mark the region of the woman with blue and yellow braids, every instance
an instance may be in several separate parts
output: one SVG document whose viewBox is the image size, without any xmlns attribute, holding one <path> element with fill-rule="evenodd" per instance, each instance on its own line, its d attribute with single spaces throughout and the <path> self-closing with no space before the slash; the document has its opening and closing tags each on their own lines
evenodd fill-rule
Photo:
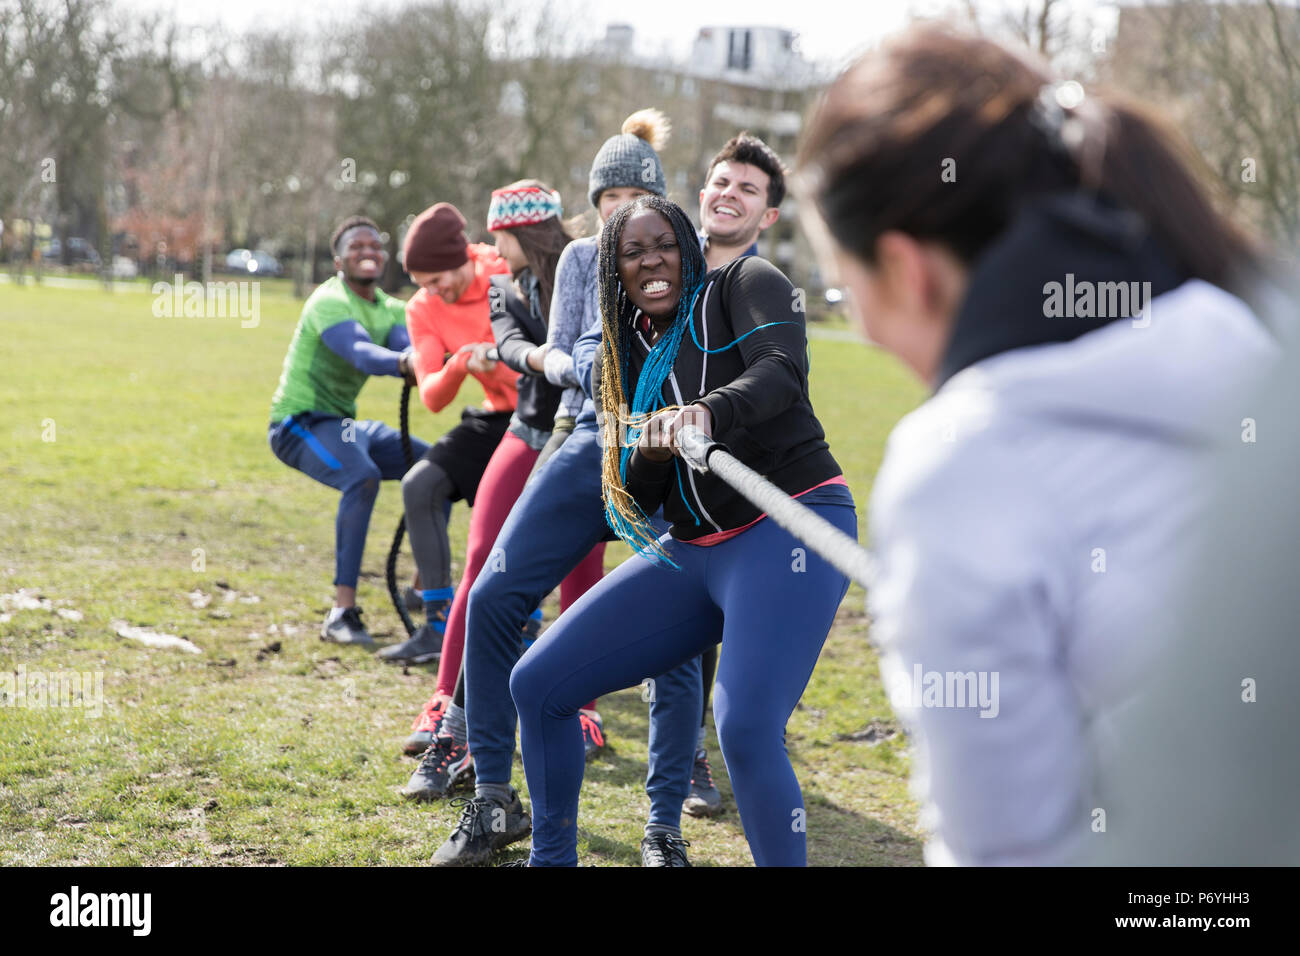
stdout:
<svg viewBox="0 0 1300 956">
<path fill-rule="evenodd" d="M 848 580 L 712 475 L 694 473 L 675 453 L 676 433 L 686 424 L 698 425 L 750 467 L 848 533 L 857 536 L 854 502 L 809 402 L 805 319 L 788 278 L 761 257 L 745 257 L 707 274 L 695 232 L 683 210 L 664 198 L 647 195 L 621 207 L 602 231 L 599 266 L 603 344 L 593 383 L 605 421 L 603 488 L 609 525 L 639 552 L 585 595 L 519 660 L 511 679 L 533 812 L 532 865 L 576 865 L 577 806 L 584 765 L 578 709 L 590 698 L 635 685 L 722 643 L 713 709 L 720 743 L 752 854 L 757 865 L 803 865 L 806 860 L 803 800 L 784 746 L 784 728 L 813 671 Z M 662 506 L 671 533 L 656 538 L 646 518 Z"/>
</svg>

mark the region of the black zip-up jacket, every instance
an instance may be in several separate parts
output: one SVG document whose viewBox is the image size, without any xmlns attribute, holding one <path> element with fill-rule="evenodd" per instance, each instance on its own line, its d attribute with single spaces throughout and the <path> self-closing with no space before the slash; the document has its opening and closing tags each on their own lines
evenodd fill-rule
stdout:
<svg viewBox="0 0 1300 956">
<path fill-rule="evenodd" d="M 547 322 L 537 314 L 534 301 L 527 302 L 520 296 L 511 277 L 503 274 L 490 277 L 489 302 L 491 323 L 500 359 L 510 368 L 520 373 L 517 385 L 518 400 L 515 414 L 524 424 L 544 432 L 553 431 L 555 412 L 564 389 L 551 384 L 542 373 L 527 366 L 526 356 L 535 347 L 545 343 L 547 336 Z M 528 290 L 530 300 L 537 300 L 535 292 L 536 281 L 528 271 L 520 274 L 521 285 Z"/>
<path fill-rule="evenodd" d="M 662 391 L 663 404 L 700 404 L 708 408 L 713 418 L 713 437 L 740 460 L 789 494 L 798 494 L 842 473 L 828 446 L 809 399 L 806 325 L 802 302 L 786 276 L 764 259 L 748 255 L 708 274 L 691 318 L 698 347 L 689 329 L 683 337 L 673 370 Z M 712 474 L 698 474 L 677 457 L 655 463 L 634 449 L 628 466 L 627 489 L 647 515 L 662 505 L 674 537 L 685 541 L 744 526 L 759 517 L 760 511 Z M 647 334 L 634 329 L 628 388 L 636 381 L 651 346 Z M 719 349 L 765 323 L 783 323 L 757 331 L 721 353 L 707 354 L 700 349 Z"/>
</svg>

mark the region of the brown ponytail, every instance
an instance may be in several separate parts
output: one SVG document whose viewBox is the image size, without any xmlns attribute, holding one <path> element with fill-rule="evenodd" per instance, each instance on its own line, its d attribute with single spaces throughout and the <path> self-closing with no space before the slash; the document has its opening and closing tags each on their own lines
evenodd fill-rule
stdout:
<svg viewBox="0 0 1300 956">
<path fill-rule="evenodd" d="M 1194 173 L 1202 164 L 1165 123 L 1129 100 L 1088 90 L 1084 105 L 1064 111 L 1070 132 L 1083 131 L 1078 142 L 1061 135 L 1041 106 L 1044 90 L 1056 81 L 1044 65 L 987 39 L 962 35 L 942 27 L 927 26 L 906 32 L 881 50 L 860 58 L 834 82 L 814 109 L 798 157 L 798 181 L 838 244 L 865 261 L 873 262 L 876 239 L 888 229 L 942 242 L 969 265 L 1009 223 L 1023 202 L 1046 192 L 1087 187 L 1142 215 L 1182 273 L 1232 290 L 1259 269 L 1259 252 L 1253 240 L 1215 209 L 1206 188 Z"/>
</svg>

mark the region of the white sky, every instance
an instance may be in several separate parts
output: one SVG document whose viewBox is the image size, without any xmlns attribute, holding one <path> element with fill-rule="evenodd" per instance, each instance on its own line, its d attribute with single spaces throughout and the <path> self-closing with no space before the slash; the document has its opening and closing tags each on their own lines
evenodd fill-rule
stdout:
<svg viewBox="0 0 1300 956">
<path fill-rule="evenodd" d="M 665 48 L 684 57 L 702 26 L 776 26 L 797 31 L 806 57 L 833 65 L 843 64 L 855 53 L 902 27 L 913 13 L 935 15 L 955 5 L 955 0 L 750 0 L 723 2 L 704 0 L 556 0 L 561 8 L 573 12 L 573 17 L 591 36 L 600 36 L 609 22 L 631 23 L 642 49 L 657 52 Z M 173 12 L 182 23 L 207 24 L 216 21 L 231 29 L 243 30 L 260 26 L 283 27 L 309 20 L 338 21 L 353 16 L 362 5 L 353 0 L 221 0 L 197 3 L 192 0 L 112 0 L 116 8 Z M 1025 0 L 975 0 L 981 12 L 1023 7 Z M 368 0 L 363 8 L 372 9 L 403 5 L 401 0 Z M 1088 9 L 1103 5 L 1096 0 L 1080 0 L 1068 4 L 1069 8 Z"/>
</svg>

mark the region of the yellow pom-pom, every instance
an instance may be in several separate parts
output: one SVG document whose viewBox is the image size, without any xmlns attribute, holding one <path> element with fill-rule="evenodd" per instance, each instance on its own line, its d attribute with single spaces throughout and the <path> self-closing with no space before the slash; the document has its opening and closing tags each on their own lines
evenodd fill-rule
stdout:
<svg viewBox="0 0 1300 956">
<path fill-rule="evenodd" d="M 658 153 L 667 143 L 671 129 L 671 122 L 659 109 L 649 108 L 636 111 L 625 120 L 622 126 L 622 133 L 634 135 L 644 140 Z"/>
</svg>

